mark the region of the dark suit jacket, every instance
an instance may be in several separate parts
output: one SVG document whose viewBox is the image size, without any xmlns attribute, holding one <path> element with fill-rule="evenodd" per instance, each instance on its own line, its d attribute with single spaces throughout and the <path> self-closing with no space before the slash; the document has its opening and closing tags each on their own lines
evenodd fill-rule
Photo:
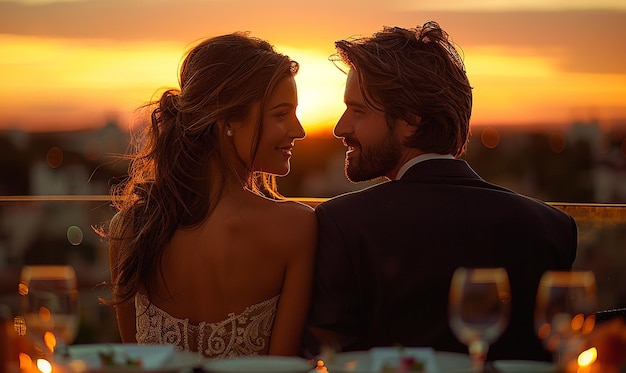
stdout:
<svg viewBox="0 0 626 373">
<path fill-rule="evenodd" d="M 467 347 L 456 340 L 448 325 L 448 296 L 452 273 L 457 267 L 505 267 L 511 282 L 512 313 L 509 326 L 489 352 L 488 359 L 549 359 L 534 331 L 533 318 L 535 299 L 539 279 L 544 271 L 570 269 L 576 255 L 577 229 L 575 221 L 567 214 L 546 204 L 483 181 L 464 160 L 437 159 L 424 161 L 410 168 L 401 180 L 386 182 L 364 190 L 336 197 L 318 205 L 319 237 L 313 300 L 309 324 L 348 335 L 353 339 L 342 350 L 364 350 L 376 346 L 430 346 L 437 350 L 467 353 Z M 316 353 L 315 346 L 308 345 L 309 351 Z"/>
</svg>

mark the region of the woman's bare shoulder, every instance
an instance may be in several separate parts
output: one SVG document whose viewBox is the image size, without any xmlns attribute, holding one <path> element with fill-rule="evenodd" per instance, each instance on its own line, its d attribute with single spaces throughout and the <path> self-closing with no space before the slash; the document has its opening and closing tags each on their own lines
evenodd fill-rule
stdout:
<svg viewBox="0 0 626 373">
<path fill-rule="evenodd" d="M 314 208 L 304 203 L 294 200 L 281 200 L 277 201 L 274 201 L 277 205 L 282 206 L 289 209 L 292 209 L 294 213 L 311 214 L 315 215 L 314 214 Z"/>
<path fill-rule="evenodd" d="M 291 200 L 281 200 L 279 201 L 272 201 L 274 213 L 277 220 L 282 220 L 286 225 L 299 224 L 297 225 L 305 224 L 310 225 L 314 223 L 316 224 L 316 217 L 314 209 L 310 206 L 300 202 Z"/>
<path fill-rule="evenodd" d="M 301 218 L 305 219 L 312 214 L 314 215 L 314 211 L 313 207 L 299 201 L 287 199 L 279 200 L 270 199 L 265 197 L 258 196 L 254 196 L 255 202 L 254 204 L 260 213 L 266 213 L 271 215 L 275 218 Z"/>
<path fill-rule="evenodd" d="M 291 200 L 282 200 L 278 201 L 266 201 L 268 203 L 263 210 L 265 215 L 264 222 L 266 232 L 270 232 L 287 246 L 293 245 L 294 241 L 299 242 L 308 241 L 314 241 L 317 235 L 317 220 L 314 209 L 310 206 L 300 202 Z M 280 234 L 275 233 L 280 232 Z"/>
</svg>

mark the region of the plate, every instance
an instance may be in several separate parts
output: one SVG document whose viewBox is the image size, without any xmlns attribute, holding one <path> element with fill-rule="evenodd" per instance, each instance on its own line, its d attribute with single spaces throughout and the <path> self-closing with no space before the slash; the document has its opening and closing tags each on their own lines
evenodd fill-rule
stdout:
<svg viewBox="0 0 626 373">
<path fill-rule="evenodd" d="M 296 357 L 278 356 L 265 356 L 257 356 L 217 359 L 205 361 L 202 366 L 207 372 L 216 373 L 304 373 L 310 371 L 313 367 L 312 363 L 305 359 Z"/>
<path fill-rule="evenodd" d="M 373 359 L 373 354 L 369 351 L 356 351 L 350 352 L 335 353 L 332 357 L 324 361 L 324 363 L 329 373 L 377 373 Z M 468 373 L 472 371 L 472 362 L 468 355 L 459 353 L 436 351 L 428 349 L 423 350 L 431 350 L 434 357 L 434 365 L 430 366 L 429 373 Z"/>
<path fill-rule="evenodd" d="M 519 372 L 520 373 L 550 373 L 557 372 L 557 368 L 554 364 L 546 362 L 539 361 L 523 360 L 498 360 L 493 362 L 493 366 L 500 372 L 507 373 Z"/>
<path fill-rule="evenodd" d="M 465 354 L 452 352 L 436 351 L 435 354 L 435 359 L 437 363 L 438 371 L 448 373 L 468 373 L 472 372 L 472 361 L 469 355 Z"/>
<path fill-rule="evenodd" d="M 383 370 L 383 368 L 388 367 L 397 370 L 400 360 L 402 356 L 411 357 L 423 363 L 424 365 L 424 369 L 428 372 L 437 372 L 437 365 L 434 356 L 434 350 L 431 348 L 404 348 L 401 350 L 395 347 L 377 347 L 369 350 L 369 354 L 371 355 L 371 369 L 375 372 L 379 372 Z"/>
<path fill-rule="evenodd" d="M 145 345 L 115 343 L 111 344 L 86 344 L 69 346 L 70 359 L 63 363 L 73 373 L 91 372 L 104 373 L 113 372 L 117 373 L 136 372 L 164 373 L 175 372 L 183 368 L 200 366 L 203 359 L 198 353 L 176 351 L 174 345 Z M 115 359 L 119 365 L 109 366 L 103 366 L 100 357 L 100 353 L 112 353 Z M 132 360 L 141 359 L 141 367 L 122 365 L 127 358 Z"/>
</svg>

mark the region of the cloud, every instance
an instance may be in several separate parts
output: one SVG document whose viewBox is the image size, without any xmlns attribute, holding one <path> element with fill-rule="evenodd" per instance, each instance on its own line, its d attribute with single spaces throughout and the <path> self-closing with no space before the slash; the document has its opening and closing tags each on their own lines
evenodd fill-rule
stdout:
<svg viewBox="0 0 626 373">
<path fill-rule="evenodd" d="M 436 20 L 464 50 L 467 58 L 486 49 L 500 50 L 504 60 L 533 60 L 539 58 L 549 60 L 553 68 L 569 73 L 600 74 L 626 74 L 626 49 L 622 48 L 623 39 L 626 34 L 626 10 L 579 10 L 590 4 L 600 8 L 626 8 L 626 2 L 605 0 L 493 1 L 440 0 L 434 3 L 389 0 L 383 5 L 378 1 L 349 0 L 338 2 L 334 0 L 320 0 L 301 3 L 284 0 L 101 0 L 37 0 L 4 2 L 0 1 L 0 34 L 72 39 L 89 45 L 102 42 L 114 45 L 162 43 L 167 42 L 184 47 L 203 37 L 235 31 L 251 31 L 253 35 L 267 39 L 274 44 L 293 48 L 315 50 L 324 56 L 334 52 L 333 41 L 357 34 L 369 35 L 385 26 L 415 27 L 428 20 Z M 578 9 L 563 11 L 545 10 L 541 3 L 548 3 L 563 8 Z M 426 8 L 429 4 L 437 4 L 437 10 Z M 509 6 L 532 10 L 510 10 Z M 10 58 L 0 63 L 6 66 Z"/>
<path fill-rule="evenodd" d="M 476 85 L 476 118 L 488 115 L 509 121 L 522 113 L 547 115 L 550 110 L 560 117 L 572 106 L 611 105 L 623 112 L 623 97 L 626 75 L 626 50 L 621 48 L 626 30 L 626 10 L 518 10 L 488 7 L 482 1 L 438 0 L 438 10 L 422 8 L 406 8 L 406 4 L 424 4 L 416 1 L 386 0 L 383 5 L 379 0 L 321 0 L 302 2 L 282 0 L 31 0 L 18 2 L 0 0 L 0 52 L 4 51 L 0 66 L 7 88 L 3 100 L 13 111 L 1 114 L 17 123 L 23 115 L 37 114 L 41 123 L 48 119 L 83 122 L 88 110 L 126 113 L 149 97 L 160 84 L 175 79 L 176 68 L 184 51 L 199 38 L 236 31 L 251 31 L 252 35 L 268 40 L 304 64 L 298 78 L 302 89 L 300 111 L 331 111 L 335 104 L 341 106 L 340 88 L 334 88 L 334 82 L 325 82 L 315 89 L 307 87 L 308 82 L 320 83 L 320 76 L 344 79 L 326 59 L 334 51 L 334 41 L 358 34 L 369 35 L 385 26 L 415 27 L 428 20 L 437 21 L 463 49 L 471 81 Z M 67 115 L 47 115 L 41 103 L 67 111 Z M 568 0 L 568 4 L 581 8 L 583 0 Z M 523 4 L 518 1 L 493 1 L 497 4 Z M 606 5 L 604 0 L 589 0 L 584 3 Z M 68 102 L 74 103 L 73 109 L 57 106 Z M 552 0 L 545 3 L 564 4 L 563 0 Z M 462 4 L 474 4 L 459 11 Z M 336 92 L 340 98 L 329 97 Z"/>
<path fill-rule="evenodd" d="M 505 1 L 493 0 L 440 0 L 435 2 L 404 2 L 400 3 L 401 9 L 412 11 L 441 11 L 504 12 L 527 11 L 557 11 L 580 10 L 626 10 L 626 3 L 622 0 L 552 0 L 548 1 L 544 0 L 509 0 Z"/>
<path fill-rule="evenodd" d="M 560 68 L 572 72 L 612 74 L 626 74 L 626 51 L 620 47 L 626 34 L 626 1 L 595 0 L 513 1 L 504 2 L 452 0 L 441 0 L 435 3 L 439 9 L 458 9 L 454 11 L 428 10 L 422 2 L 411 2 L 392 0 L 383 7 L 378 1 L 361 2 L 354 0 L 341 2 L 322 0 L 300 3 L 283 0 L 262 1 L 244 0 L 160 0 L 156 1 L 136 0 L 94 0 L 50 2 L 43 0 L 31 0 L 28 4 L 21 2 L 0 2 L 0 34 L 7 34 L 70 38 L 94 38 L 127 41 L 174 41 L 187 44 L 206 36 L 237 31 L 251 31 L 253 35 L 268 39 L 272 43 L 319 50 L 332 54 L 334 41 L 356 34 L 369 34 L 380 29 L 383 25 L 413 27 L 427 20 L 437 20 L 467 52 L 473 47 L 505 47 L 510 50 L 526 51 L 559 61 Z M 556 5 L 560 8 L 581 9 L 590 4 L 600 8 L 620 8 L 624 10 L 595 10 L 539 11 L 543 2 Z M 501 10 L 505 3 L 518 8 L 534 8 L 533 12 Z"/>
</svg>

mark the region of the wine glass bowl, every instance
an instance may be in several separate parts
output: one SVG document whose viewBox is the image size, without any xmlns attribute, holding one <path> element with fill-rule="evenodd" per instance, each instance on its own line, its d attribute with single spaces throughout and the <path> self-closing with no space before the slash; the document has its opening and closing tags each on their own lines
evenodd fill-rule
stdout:
<svg viewBox="0 0 626 373">
<path fill-rule="evenodd" d="M 458 268 L 453 275 L 450 288 L 449 301 L 449 320 L 451 329 L 459 341 L 468 346 L 469 353 L 472 358 L 474 371 L 483 371 L 489 346 L 498 339 L 508 325 L 510 314 L 510 287 L 508 275 L 504 268 Z"/>
<path fill-rule="evenodd" d="M 592 331 L 595 325 L 595 312 L 597 308 L 596 283 L 595 278 L 592 271 L 547 271 L 542 276 L 538 286 L 535 310 L 535 330 L 539 339 L 543 341 L 544 347 L 553 354 L 554 363 L 562 365 L 572 358 L 566 354 L 573 353 L 568 346 L 575 346 L 582 337 Z"/>
<path fill-rule="evenodd" d="M 26 266 L 22 269 L 18 291 L 21 297 L 21 313 L 26 325 L 26 334 L 47 353 L 51 353 L 57 350 L 61 350 L 67 345 L 72 343 L 78 331 L 79 321 L 79 310 L 77 286 L 75 272 L 71 266 Z"/>
</svg>

